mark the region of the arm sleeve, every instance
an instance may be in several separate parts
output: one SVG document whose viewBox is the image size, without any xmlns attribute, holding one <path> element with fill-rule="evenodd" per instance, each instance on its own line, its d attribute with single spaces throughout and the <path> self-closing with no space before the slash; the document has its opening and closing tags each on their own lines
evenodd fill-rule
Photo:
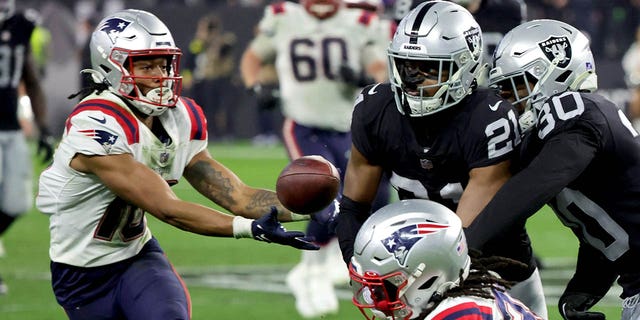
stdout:
<svg viewBox="0 0 640 320">
<path fill-rule="evenodd" d="M 565 293 L 570 292 L 586 293 L 600 298 L 604 296 L 608 291 L 617 277 L 613 263 L 607 259 L 599 252 L 594 248 L 586 244 L 581 244 L 579 249 L 576 268 L 574 275 L 570 280 L 565 289 Z"/>
<path fill-rule="evenodd" d="M 525 220 L 536 212 L 580 174 L 589 164 L 597 151 L 598 147 L 590 135 L 576 130 L 562 133 L 550 138 L 530 165 L 507 181 L 469 227 L 465 231 L 470 247 L 481 249 L 484 244 L 503 230 L 520 221 Z"/>
<path fill-rule="evenodd" d="M 340 208 L 336 228 L 336 233 L 339 240 L 339 244 L 345 263 L 348 265 L 353 254 L 355 238 L 360 228 L 369 215 L 370 214 L 371 206 L 354 201 L 343 195 L 340 202 Z"/>
</svg>

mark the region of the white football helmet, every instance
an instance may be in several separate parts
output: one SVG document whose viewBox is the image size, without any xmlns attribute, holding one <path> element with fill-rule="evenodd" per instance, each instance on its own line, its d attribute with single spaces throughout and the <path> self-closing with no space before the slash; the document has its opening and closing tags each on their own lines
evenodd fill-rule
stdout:
<svg viewBox="0 0 640 320">
<path fill-rule="evenodd" d="M 162 21 L 152 14 L 141 10 L 128 9 L 105 17 L 97 26 L 91 37 L 90 47 L 94 81 L 107 83 L 111 91 L 127 99 L 140 111 L 145 114 L 154 116 L 162 114 L 167 108 L 175 107 L 181 90 L 182 79 L 179 74 L 179 62 L 181 54 L 181 49 L 177 48 L 169 30 Z M 153 77 L 160 80 L 162 85 L 158 88 L 153 89 L 145 95 L 141 92 L 136 84 L 136 79 L 149 78 L 133 75 L 131 71 L 134 59 L 166 57 L 168 65 L 168 75 L 163 77 Z"/>
<path fill-rule="evenodd" d="M 513 103 L 521 112 L 519 121 L 523 132 L 533 127 L 537 121 L 537 112 L 548 98 L 556 94 L 566 91 L 585 91 L 592 92 L 597 89 L 597 76 L 595 70 L 595 64 L 588 39 L 584 34 L 574 27 L 561 21 L 543 19 L 530 21 L 516 27 L 507 33 L 498 45 L 494 53 L 491 70 L 489 76 L 490 86 L 497 87 L 504 93 L 512 94 Z M 517 86 L 526 87 L 527 95 L 518 95 Z M 533 85 L 522 86 L 529 83 Z"/>
<path fill-rule="evenodd" d="M 15 0 L 0 0 L 0 22 L 2 22 L 10 18 L 15 12 Z"/>
<path fill-rule="evenodd" d="M 482 35 L 480 27 L 469 12 L 461 6 L 448 1 L 428 1 L 420 4 L 406 15 L 399 24 L 388 49 L 390 81 L 395 95 L 397 108 L 402 114 L 414 117 L 421 117 L 438 112 L 454 105 L 471 93 L 480 68 L 482 53 Z M 437 84 L 430 86 L 420 86 L 425 79 L 431 77 L 429 71 L 437 71 Z M 431 87 L 438 90 L 433 96 L 428 96 L 426 89 Z M 443 78 L 443 71 L 448 73 L 448 78 Z M 410 95 L 407 90 L 415 92 Z"/>
<path fill-rule="evenodd" d="M 458 285 L 460 281 L 468 276 L 470 265 L 470 260 L 461 222 L 457 215 L 445 206 L 429 200 L 413 199 L 392 203 L 378 210 L 367 219 L 356 236 L 353 255 L 350 265 L 351 283 L 354 295 L 352 301 L 368 319 L 412 319 L 420 314 L 423 310 L 432 306 L 434 297 Z"/>
</svg>

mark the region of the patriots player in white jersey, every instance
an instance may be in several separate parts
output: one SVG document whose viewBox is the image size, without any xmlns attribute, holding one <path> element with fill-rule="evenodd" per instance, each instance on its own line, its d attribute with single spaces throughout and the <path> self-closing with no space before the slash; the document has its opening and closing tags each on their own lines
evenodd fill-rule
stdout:
<svg viewBox="0 0 640 320">
<path fill-rule="evenodd" d="M 401 320 L 415 319 L 420 320 L 490 319 L 501 320 L 519 319 L 526 320 L 543 320 L 518 300 L 510 296 L 506 291 L 512 284 L 497 276 L 495 269 L 518 263 L 499 257 L 471 257 L 464 235 L 460 218 L 445 206 L 433 201 L 421 199 L 410 199 L 390 204 L 374 212 L 361 227 L 356 236 L 354 254 L 350 261 L 350 276 L 352 280 L 353 302 L 368 320 L 378 319 Z"/>
<path fill-rule="evenodd" d="M 88 70 L 95 83 L 79 93 L 84 96 L 67 118 L 62 139 L 54 155 L 54 163 L 41 174 L 36 205 L 41 212 L 50 216 L 50 250 L 52 282 L 56 299 L 71 319 L 189 319 L 191 315 L 190 296 L 181 279 L 175 272 L 147 225 L 145 213 L 183 230 L 208 236 L 248 238 L 287 245 L 302 249 L 319 249 L 304 238 L 304 232 L 287 232 L 277 220 L 290 221 L 298 216 L 282 208 L 274 192 L 246 186 L 235 174 L 211 157 L 207 150 L 207 124 L 201 108 L 191 99 L 180 96 L 181 80 L 178 67 L 181 54 L 165 24 L 149 12 L 130 9 L 115 13 L 103 19 L 92 34 L 90 46 L 92 69 Z M 170 188 L 183 176 L 200 193 L 236 215 L 231 216 L 202 205 L 179 200 Z"/>
<path fill-rule="evenodd" d="M 342 0 L 303 0 L 299 3 L 289 2 L 278 2 L 266 7 L 264 15 L 258 26 L 258 34 L 243 54 L 241 65 L 242 77 L 247 88 L 259 87 L 258 76 L 264 63 L 274 63 L 278 74 L 280 89 L 281 109 L 285 118 L 282 133 L 285 146 L 291 160 L 306 155 L 320 155 L 332 162 L 343 176 L 349 155 L 351 114 L 353 110 L 353 102 L 360 87 L 375 81 L 383 81 L 386 77 L 386 63 L 383 50 L 388 40 L 388 30 L 383 30 L 377 15 L 370 11 L 346 8 Z M 348 280 L 347 268 L 341 261 L 334 233 L 324 221 L 326 217 L 334 213 L 334 207 L 330 206 L 321 212 L 314 214 L 315 219 L 309 222 L 306 233 L 322 246 L 318 252 L 303 251 L 301 262 L 291 270 L 287 278 L 287 283 L 294 293 L 297 308 L 302 317 L 317 317 L 338 311 L 338 303 L 332 283 L 327 274 L 336 274 L 335 280 L 345 284 Z M 384 205 L 388 198 L 388 184 L 380 188 L 379 199 Z"/>
</svg>

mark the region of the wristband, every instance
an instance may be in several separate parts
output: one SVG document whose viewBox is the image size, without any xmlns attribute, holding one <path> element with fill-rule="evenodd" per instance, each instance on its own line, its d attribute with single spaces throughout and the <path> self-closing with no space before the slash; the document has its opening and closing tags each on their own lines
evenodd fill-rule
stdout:
<svg viewBox="0 0 640 320">
<path fill-rule="evenodd" d="M 243 238 L 253 238 L 252 227 L 253 219 L 249 219 L 239 216 L 235 216 L 232 223 L 233 229 L 233 235 L 236 239 Z"/>
<path fill-rule="evenodd" d="M 298 214 L 291 212 L 290 214 L 290 218 L 292 222 L 295 221 L 303 221 L 310 220 L 311 216 L 309 215 Z"/>
</svg>

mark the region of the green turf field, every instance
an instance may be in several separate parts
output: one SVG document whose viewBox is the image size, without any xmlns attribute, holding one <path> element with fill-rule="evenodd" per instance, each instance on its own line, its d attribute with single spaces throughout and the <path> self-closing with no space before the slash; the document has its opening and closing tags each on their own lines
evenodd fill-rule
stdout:
<svg viewBox="0 0 640 320">
<path fill-rule="evenodd" d="M 186 233 L 158 221 L 153 216 L 148 216 L 150 227 L 176 268 L 183 276 L 190 290 L 193 307 L 193 319 L 216 319 L 220 320 L 261 319 L 265 320 L 302 319 L 296 312 L 293 298 L 284 284 L 285 273 L 298 261 L 300 254 L 295 249 L 244 239 L 228 239 L 212 238 Z M 0 296 L 0 320 L 49 320 L 66 319 L 63 311 L 56 303 L 50 287 L 48 268 L 48 218 L 34 210 L 16 222 L 3 238 L 8 255 L 0 260 L 0 273 L 10 287 L 9 295 Z M 566 228 L 561 226 L 552 213 L 543 210 L 531 220 L 528 227 L 537 253 L 546 265 L 542 275 L 550 311 L 550 319 L 560 319 L 555 304 L 572 270 L 571 264 L 576 251 L 576 241 Z M 211 154 L 237 173 L 243 180 L 252 185 L 273 189 L 277 175 L 287 162 L 283 149 L 279 147 L 252 148 L 247 144 L 240 143 L 211 147 Z M 324 319 L 364 319 L 356 308 L 350 304 L 348 287 L 337 290 L 341 301 L 339 314 Z M 619 288 L 614 287 L 609 295 L 595 308 L 606 313 L 608 319 L 619 319 Z M 196 201 L 205 201 L 183 181 L 173 188 L 181 198 Z M 287 229 L 304 229 L 304 223 L 289 223 Z"/>
</svg>

